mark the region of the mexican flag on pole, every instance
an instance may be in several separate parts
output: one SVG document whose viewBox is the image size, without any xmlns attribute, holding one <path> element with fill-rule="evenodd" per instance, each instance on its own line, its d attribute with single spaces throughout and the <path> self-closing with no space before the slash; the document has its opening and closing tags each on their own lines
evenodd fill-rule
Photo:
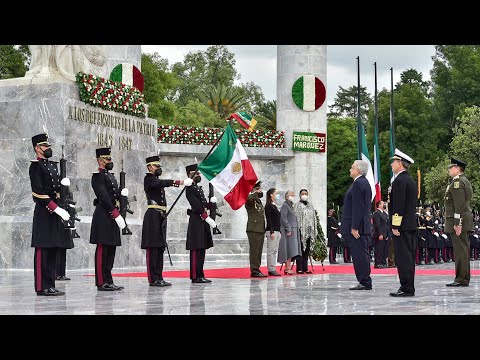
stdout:
<svg viewBox="0 0 480 360">
<path fill-rule="evenodd" d="M 370 160 L 369 155 L 366 139 L 364 130 L 363 129 L 363 125 L 362 125 L 359 130 L 361 133 L 362 146 L 361 149 L 361 160 L 365 161 L 366 162 L 368 166 L 368 170 L 366 176 L 367 180 L 369 181 L 372 193 L 372 197 L 371 201 L 373 201 L 375 197 L 376 193 L 376 189 L 372 165 Z"/>
<path fill-rule="evenodd" d="M 377 202 L 381 200 L 381 195 L 380 174 L 380 161 L 378 137 L 378 128 L 376 123 L 375 126 L 376 124 L 374 131 L 374 159 L 375 169 L 374 173 L 375 195 L 375 202 Z"/>
<path fill-rule="evenodd" d="M 229 122 L 217 148 L 212 153 L 212 154 L 199 164 L 198 169 L 211 183 L 214 187 L 224 198 L 234 211 L 243 206 L 247 200 L 248 196 L 258 179 L 241 143 L 237 138 Z"/>
</svg>

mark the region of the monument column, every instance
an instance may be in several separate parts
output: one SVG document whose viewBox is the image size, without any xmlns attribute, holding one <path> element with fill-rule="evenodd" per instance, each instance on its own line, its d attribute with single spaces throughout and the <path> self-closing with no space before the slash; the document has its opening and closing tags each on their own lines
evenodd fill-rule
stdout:
<svg viewBox="0 0 480 360">
<path fill-rule="evenodd" d="M 313 75 L 322 81 L 326 88 L 327 80 L 327 45 L 277 45 L 277 130 L 285 130 L 285 143 L 287 148 L 292 149 L 293 131 L 302 131 L 327 133 L 327 105 L 326 100 L 316 111 L 305 111 L 296 106 L 292 98 L 292 86 L 299 77 L 306 75 Z M 321 225 L 326 237 L 327 201 L 327 154 L 296 151 L 294 158 L 288 161 L 285 167 L 288 187 L 295 191 L 298 202 L 300 189 L 305 188 L 309 190 L 309 199 L 313 204 L 318 213 Z"/>
</svg>

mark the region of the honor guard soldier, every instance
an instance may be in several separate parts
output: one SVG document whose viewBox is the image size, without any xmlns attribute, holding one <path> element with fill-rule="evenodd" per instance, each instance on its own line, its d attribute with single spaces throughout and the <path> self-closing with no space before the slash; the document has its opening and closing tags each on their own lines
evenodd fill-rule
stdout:
<svg viewBox="0 0 480 360">
<path fill-rule="evenodd" d="M 146 159 L 147 169 L 148 171 L 144 179 L 144 189 L 147 199 L 148 207 L 143 220 L 141 249 L 146 249 L 146 260 L 149 285 L 162 287 L 171 285 L 171 283 L 165 281 L 162 276 L 164 251 L 167 246 L 166 235 L 167 225 L 167 221 L 165 217 L 167 211 L 166 204 L 165 192 L 164 188 L 172 186 L 178 187 L 179 185 L 192 186 L 193 180 L 189 178 L 184 180 L 173 180 L 159 179 L 162 173 L 159 156 L 151 156 Z"/>
<path fill-rule="evenodd" d="M 119 211 L 119 203 L 120 195 L 128 196 L 128 190 L 124 189 L 121 194 L 114 174 L 110 172 L 113 168 L 113 164 L 111 154 L 111 148 L 100 148 L 95 151 L 99 170 L 93 173 L 91 183 L 96 196 L 94 200 L 95 210 L 92 217 L 90 240 L 90 244 L 97 244 L 95 255 L 95 282 L 98 290 L 103 291 L 123 290 L 125 287 L 114 285 L 111 272 L 113 267 L 115 256 L 117 246 L 121 246 L 120 230 L 126 227 L 126 223 Z"/>
<path fill-rule="evenodd" d="M 390 296 L 398 297 L 415 296 L 414 280 L 415 272 L 415 250 L 417 231 L 416 211 L 417 195 L 417 186 L 409 174 L 407 169 L 414 163 L 413 159 L 396 148 L 395 153 L 392 159 L 391 167 L 395 177 L 388 191 L 390 222 L 393 236 L 396 264 L 401 287 L 395 292 L 390 293 Z"/>
<path fill-rule="evenodd" d="M 37 160 L 32 160 L 29 169 L 29 173 L 35 206 L 33 218 L 32 237 L 31 246 L 35 248 L 34 261 L 34 270 L 35 290 L 38 296 L 53 296 L 64 295 L 65 293 L 55 288 L 55 276 L 57 249 L 65 246 L 67 239 L 63 221 L 68 221 L 71 215 L 65 210 L 57 205 L 60 194 L 61 181 L 56 162 L 47 160 L 52 156 L 52 151 L 47 134 L 39 134 L 32 137 L 32 144 L 37 156 Z M 65 177 L 62 181 L 69 180 Z"/>
<path fill-rule="evenodd" d="M 451 158 L 451 163 L 448 167 L 449 175 L 453 178 L 446 190 L 444 203 L 445 205 L 445 232 L 450 233 L 452 238 L 455 261 L 455 271 L 456 275 L 453 283 L 446 284 L 446 286 L 459 287 L 464 287 L 469 286 L 470 278 L 470 247 L 468 234 L 473 228 L 473 217 L 470 204 L 473 194 L 472 186 L 464 174 L 466 163 L 459 159 Z"/>
<path fill-rule="evenodd" d="M 210 206 L 205 197 L 203 189 L 198 184 L 201 180 L 200 172 L 197 172 L 198 165 L 196 164 L 186 166 L 186 172 L 190 179 L 195 172 L 195 176 L 193 178 L 194 184 L 186 189 L 186 197 L 191 207 L 186 213 L 190 216 L 187 233 L 186 249 L 190 251 L 190 276 L 192 283 L 209 283 L 212 281 L 205 278 L 203 269 L 206 249 L 213 247 L 213 243 L 211 229 L 217 226 L 214 220 L 208 216 L 206 211 Z M 213 196 L 210 201 L 215 203 L 217 199 Z"/>
</svg>

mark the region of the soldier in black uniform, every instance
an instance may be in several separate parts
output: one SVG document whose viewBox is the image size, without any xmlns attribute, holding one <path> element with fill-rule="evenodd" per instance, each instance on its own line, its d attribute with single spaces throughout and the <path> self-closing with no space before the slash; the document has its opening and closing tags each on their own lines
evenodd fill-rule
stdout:
<svg viewBox="0 0 480 360">
<path fill-rule="evenodd" d="M 165 281 L 162 276 L 163 266 L 163 256 L 166 245 L 167 247 L 166 236 L 167 219 L 164 219 L 167 211 L 166 206 L 165 190 L 163 188 L 173 186 L 178 187 L 179 185 L 192 186 L 193 180 L 189 178 L 185 180 L 169 180 L 159 179 L 162 173 L 159 156 L 151 156 L 146 159 L 147 169 L 148 171 L 144 179 L 144 188 L 146 195 L 148 206 L 143 221 L 141 249 L 146 249 L 146 260 L 149 285 L 162 287 L 171 285 L 171 283 Z"/>
<path fill-rule="evenodd" d="M 408 169 L 414 160 L 407 155 L 395 148 L 395 154 L 392 158 L 393 161 L 391 165 L 395 178 L 388 190 L 389 203 L 390 225 L 391 225 L 394 243 L 396 263 L 401 287 L 395 292 L 389 294 L 396 297 L 414 296 L 415 292 L 414 282 L 415 270 L 415 249 L 417 230 L 416 214 L 417 192 L 417 186 L 409 174 Z"/>
<path fill-rule="evenodd" d="M 205 197 L 202 187 L 197 185 L 201 180 L 200 174 L 197 170 L 197 164 L 193 164 L 186 166 L 187 175 L 191 178 L 194 172 L 196 173 L 193 178 L 194 184 L 186 189 L 186 196 L 192 208 L 187 210 L 187 214 L 190 216 L 187 233 L 186 249 L 190 251 L 190 277 L 193 283 L 209 283 L 212 281 L 205 278 L 203 269 L 206 249 L 213 247 L 211 228 L 217 227 L 215 221 L 209 217 L 206 211 L 210 206 Z"/>
<path fill-rule="evenodd" d="M 111 272 L 113 267 L 115 256 L 117 246 L 121 246 L 120 230 L 126 227 L 125 219 L 119 214 L 119 202 L 120 196 L 128 196 L 128 189 L 123 189 L 121 195 L 115 175 L 109 171 L 113 169 L 113 164 L 111 154 L 111 148 L 100 148 L 95 150 L 99 169 L 93 173 L 91 183 L 96 196 L 94 200 L 95 210 L 92 219 L 90 238 L 90 243 L 97 244 L 95 255 L 95 282 L 98 290 L 103 291 L 123 290 L 125 287 L 114 285 Z"/>
<path fill-rule="evenodd" d="M 37 160 L 32 160 L 30 165 L 29 172 L 32 190 L 33 199 L 36 204 L 33 217 L 32 236 L 31 246 L 35 247 L 34 262 L 34 268 L 35 290 L 37 295 L 46 296 L 51 296 L 64 295 L 65 293 L 55 288 L 55 275 L 57 248 L 65 246 L 66 239 L 63 221 L 68 221 L 70 217 L 68 212 L 64 209 L 58 206 L 57 202 L 60 196 L 60 178 L 58 170 L 57 163 L 48 160 L 52 155 L 51 145 L 49 144 L 47 134 L 39 134 L 32 137 L 32 144 L 37 156 Z"/>
<path fill-rule="evenodd" d="M 328 227 L 327 232 L 327 237 L 328 241 L 327 245 L 329 248 L 329 264 L 339 264 L 336 260 L 337 249 L 341 246 L 341 241 L 339 236 L 339 226 L 333 209 L 328 209 L 327 226 Z"/>
</svg>

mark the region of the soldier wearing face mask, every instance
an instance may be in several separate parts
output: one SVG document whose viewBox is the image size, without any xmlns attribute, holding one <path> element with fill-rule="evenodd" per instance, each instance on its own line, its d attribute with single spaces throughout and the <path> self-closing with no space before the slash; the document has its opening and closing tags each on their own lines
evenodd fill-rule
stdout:
<svg viewBox="0 0 480 360">
<path fill-rule="evenodd" d="M 144 180 L 144 190 L 146 194 L 148 207 L 143 220 L 141 249 L 146 249 L 146 258 L 148 281 L 150 286 L 157 286 L 162 287 L 171 285 L 171 283 L 165 281 L 162 274 L 163 270 L 163 261 L 165 248 L 167 245 L 166 237 L 167 223 L 165 216 L 167 212 L 167 207 L 165 193 L 165 188 L 173 186 L 179 187 L 179 185 L 192 186 L 193 180 L 189 178 L 182 180 L 174 180 L 160 179 L 162 172 L 159 155 L 146 158 L 147 170 Z"/>
<path fill-rule="evenodd" d="M 32 143 L 36 156 L 36 160 L 32 160 L 29 169 L 33 200 L 35 204 L 33 219 L 32 237 L 31 246 L 35 248 L 34 261 L 34 284 L 37 295 L 46 296 L 53 296 L 64 295 L 65 293 L 55 288 L 55 276 L 57 249 L 66 247 L 67 241 L 71 239 L 65 231 L 63 221 L 68 221 L 70 217 L 69 212 L 57 205 L 60 196 L 60 187 L 68 178 L 60 179 L 57 163 L 48 160 L 52 155 L 52 151 L 47 134 L 39 134 L 32 137 Z"/>
<path fill-rule="evenodd" d="M 121 246 L 121 241 L 120 230 L 126 227 L 125 219 L 120 215 L 119 209 L 120 205 L 120 196 L 128 196 L 128 189 L 120 190 L 114 174 L 110 172 L 113 168 L 111 148 L 97 148 L 96 153 L 98 167 L 98 171 L 93 172 L 91 183 L 96 196 L 94 200 L 95 211 L 93 212 L 90 237 L 90 243 L 97 245 L 95 253 L 95 281 L 98 291 L 112 291 L 125 289 L 123 286 L 118 286 L 113 283 L 112 273 L 117 246 Z"/>
<path fill-rule="evenodd" d="M 191 207 L 186 213 L 190 216 L 187 233 L 186 249 L 190 251 L 190 276 L 192 283 L 211 283 L 212 281 L 205 278 L 203 267 L 204 265 L 206 249 L 213 247 L 213 242 L 211 228 L 215 228 L 217 225 L 213 219 L 209 217 L 206 211 L 210 208 L 211 203 L 208 203 L 202 187 L 198 185 L 201 181 L 201 177 L 199 172 L 197 172 L 198 164 L 186 165 L 186 171 L 189 178 L 193 178 L 194 184 L 186 188 L 186 197 Z M 213 197 L 211 201 L 217 201 Z"/>
<path fill-rule="evenodd" d="M 263 246 L 264 245 L 265 223 L 265 210 L 261 200 L 260 200 L 263 196 L 261 185 L 261 181 L 258 181 L 254 186 L 248 197 L 245 206 L 248 217 L 246 230 L 249 243 L 249 254 L 251 277 L 266 277 L 267 275 L 263 274 L 260 270 Z"/>
</svg>

